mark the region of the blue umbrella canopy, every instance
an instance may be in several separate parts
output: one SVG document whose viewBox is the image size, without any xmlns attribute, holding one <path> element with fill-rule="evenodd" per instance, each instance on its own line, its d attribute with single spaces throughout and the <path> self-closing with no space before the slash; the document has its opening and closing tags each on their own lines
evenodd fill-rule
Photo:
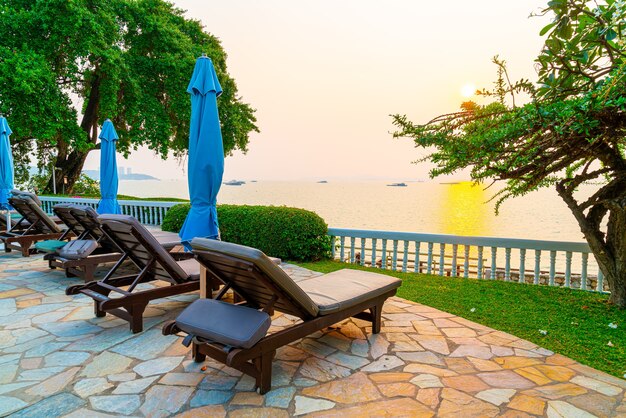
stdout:
<svg viewBox="0 0 626 418">
<path fill-rule="evenodd" d="M 108 118 L 103 125 L 99 137 L 101 141 L 100 168 L 100 183 L 101 199 L 98 205 L 97 212 L 100 214 L 120 214 L 121 212 L 117 199 L 118 185 L 118 174 L 116 158 L 116 143 L 118 136 L 111 121 Z"/>
<path fill-rule="evenodd" d="M 216 98 L 223 92 L 217 78 L 213 64 L 210 58 L 204 56 L 197 59 L 194 71 L 187 90 L 191 95 L 191 115 L 189 141 L 188 174 L 188 179 L 191 207 L 180 232 L 181 239 L 185 244 L 195 237 L 205 237 L 215 239 L 219 237 L 219 228 L 216 209 L 217 197 L 222 181 L 224 166 L 224 153 Z"/>
<path fill-rule="evenodd" d="M 12 132 L 5 117 L 0 117 L 0 209 L 9 209 L 8 200 L 14 187 L 14 170 L 12 153 L 9 138 Z"/>
</svg>

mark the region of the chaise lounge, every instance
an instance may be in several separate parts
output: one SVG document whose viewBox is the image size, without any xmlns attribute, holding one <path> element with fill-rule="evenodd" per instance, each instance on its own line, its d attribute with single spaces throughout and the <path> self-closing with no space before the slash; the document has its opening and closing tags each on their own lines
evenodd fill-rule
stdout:
<svg viewBox="0 0 626 418">
<path fill-rule="evenodd" d="M 14 194 L 9 200 L 9 204 L 23 217 L 7 232 L 3 232 L 0 237 L 4 244 L 6 253 L 14 249 L 20 251 L 23 256 L 27 257 L 34 251 L 33 244 L 40 241 L 65 239 L 69 240 L 73 235 L 70 231 L 61 229 L 58 225 L 55 219 L 50 218 L 37 203 L 33 197 L 27 194 L 20 192 L 20 194 Z"/>
<path fill-rule="evenodd" d="M 121 255 L 117 262 L 102 280 L 71 286 L 66 289 L 66 295 L 85 294 L 94 300 L 95 315 L 100 318 L 108 313 L 127 320 L 133 333 L 141 332 L 143 328 L 143 313 L 147 305 L 151 300 L 199 290 L 200 285 L 199 280 L 200 271 L 198 262 L 188 256 L 189 253 L 174 254 L 167 251 L 150 232 L 133 217 L 125 215 L 100 215 L 98 219 L 102 232 L 118 248 Z M 140 271 L 136 274 L 113 277 L 115 273 L 125 260 L 130 260 Z M 138 289 L 139 284 L 160 280 L 170 286 Z M 108 297 L 113 292 L 116 296 Z M 180 258 L 178 262 L 174 257 Z"/>
<path fill-rule="evenodd" d="M 296 282 L 259 250 L 226 242 L 196 238 L 191 243 L 195 257 L 207 270 L 207 274 L 226 284 L 214 299 L 198 299 L 183 311 L 175 321 L 168 322 L 163 329 L 163 334 L 167 335 L 182 332 L 188 334 L 183 343 L 193 342 L 193 357 L 196 362 L 202 362 L 207 355 L 256 379 L 256 384 L 262 395 L 271 389 L 271 364 L 277 349 L 324 328 L 351 317 L 372 321 L 372 333 L 380 333 L 382 307 L 387 298 L 394 296 L 402 281 L 392 277 L 369 272 L 347 269 Z M 266 335 L 271 321 L 269 314 L 275 310 L 298 317 L 303 321 L 281 331 Z M 229 288 L 246 301 L 246 306 L 228 304 L 219 300 Z"/>
</svg>

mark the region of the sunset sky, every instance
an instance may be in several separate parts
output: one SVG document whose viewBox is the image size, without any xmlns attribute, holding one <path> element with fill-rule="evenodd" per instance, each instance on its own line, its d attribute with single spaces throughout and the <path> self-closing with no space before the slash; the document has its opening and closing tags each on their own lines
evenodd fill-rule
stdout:
<svg viewBox="0 0 626 418">
<path fill-rule="evenodd" d="M 305 1 L 282 0 L 209 2 L 198 0 L 179 0 L 174 3 L 186 11 L 186 16 L 201 20 L 207 31 L 220 38 L 228 55 L 229 72 L 237 82 L 241 96 L 256 109 L 260 133 L 251 136 L 248 154 L 239 153 L 226 159 L 225 179 L 291 180 L 318 179 L 387 179 L 410 180 L 427 178 L 428 165 L 410 163 L 426 152 L 414 149 L 411 140 L 394 140 L 389 133 L 393 128 L 389 114 L 404 113 L 417 122 L 425 122 L 436 115 L 457 110 L 463 99 L 463 87 L 471 83 L 479 88 L 490 87 L 495 78 L 495 67 L 490 61 L 497 53 L 508 62 L 510 77 L 536 79 L 533 62 L 543 44 L 538 31 L 547 22 L 547 18 L 529 18 L 530 13 L 539 11 L 546 1 L 536 0 L 494 0 L 431 2 L 408 0 L 374 1 L 366 0 L 327 0 Z M 162 178 L 185 178 L 185 165 L 172 159 L 157 165 L 151 152 L 144 150 L 132 155 L 128 161 L 118 157 L 118 165 Z M 84 169 L 97 169 L 99 154 L 93 151 Z"/>
</svg>

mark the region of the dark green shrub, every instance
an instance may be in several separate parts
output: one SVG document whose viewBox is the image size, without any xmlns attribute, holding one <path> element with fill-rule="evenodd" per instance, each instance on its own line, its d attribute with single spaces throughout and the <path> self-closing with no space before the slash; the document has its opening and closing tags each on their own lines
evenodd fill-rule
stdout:
<svg viewBox="0 0 626 418">
<path fill-rule="evenodd" d="M 172 207 L 168 210 L 161 226 L 163 231 L 176 232 L 177 234 L 180 230 L 190 209 L 190 203 L 184 204 L 178 204 Z"/>
<path fill-rule="evenodd" d="M 313 212 L 301 209 L 287 207 L 220 205 L 218 209 L 218 216 L 222 240 L 256 248 L 271 256 L 278 257 L 285 260 L 317 260 L 330 257 L 330 238 L 327 234 L 327 226 L 323 219 Z M 180 204 L 169 209 L 161 229 L 178 233 L 190 208 L 190 204 Z"/>
</svg>

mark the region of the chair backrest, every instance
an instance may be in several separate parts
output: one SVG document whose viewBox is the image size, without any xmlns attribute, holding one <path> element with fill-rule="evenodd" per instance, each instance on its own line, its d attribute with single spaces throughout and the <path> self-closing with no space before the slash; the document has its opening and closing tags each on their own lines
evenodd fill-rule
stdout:
<svg viewBox="0 0 626 418">
<path fill-rule="evenodd" d="M 42 206 L 42 203 L 38 196 L 34 193 L 28 191 L 24 191 L 16 189 L 12 189 L 11 191 L 12 195 L 17 196 L 26 196 L 31 198 L 38 206 Z"/>
<path fill-rule="evenodd" d="M 106 251 L 113 252 L 118 252 L 119 250 L 117 246 L 105 235 L 101 228 L 100 222 L 98 220 L 98 214 L 94 209 L 88 206 L 80 205 L 74 205 L 70 211 L 75 220 L 86 230 L 89 231 L 89 235 L 94 239 L 99 242 L 101 248 Z"/>
<path fill-rule="evenodd" d="M 44 234 L 51 233 L 58 233 L 62 232 L 58 226 L 41 208 L 31 197 L 24 195 L 13 195 L 9 200 L 9 204 L 26 220 L 32 225 L 29 233 L 40 233 Z"/>
<path fill-rule="evenodd" d="M 197 259 L 208 271 L 222 281 L 228 284 L 248 302 L 255 307 L 265 307 L 275 298 L 273 307 L 279 311 L 305 319 L 311 319 L 318 315 L 319 309 L 316 303 L 279 267 L 275 264 L 260 250 L 227 242 L 203 238 L 194 238 L 191 242 L 193 252 Z"/>
<path fill-rule="evenodd" d="M 77 205 L 70 204 L 64 203 L 54 205 L 52 209 L 54 213 L 69 229 L 77 238 L 82 239 L 95 239 L 88 232 L 76 219 L 71 212 Z"/>
<path fill-rule="evenodd" d="M 132 216 L 106 214 L 98 217 L 102 230 L 110 240 L 132 260 L 138 268 L 143 269 L 152 262 L 152 266 L 147 273 L 153 278 L 170 282 L 176 284 L 191 280 L 188 275 L 147 229 Z"/>
</svg>

